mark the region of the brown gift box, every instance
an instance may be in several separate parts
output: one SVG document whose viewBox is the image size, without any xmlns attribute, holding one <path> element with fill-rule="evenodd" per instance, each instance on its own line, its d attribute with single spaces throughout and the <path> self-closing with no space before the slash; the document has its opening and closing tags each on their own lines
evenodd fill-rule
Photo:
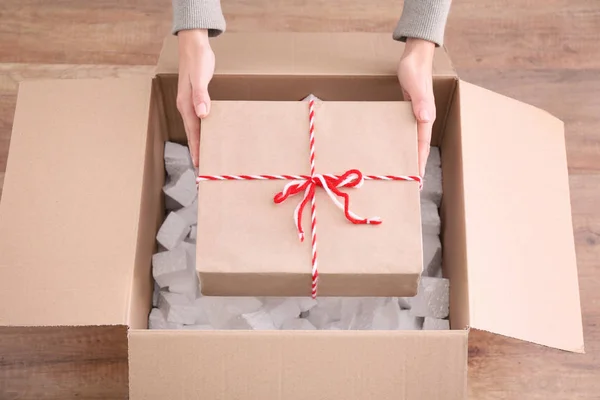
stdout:
<svg viewBox="0 0 600 400">
<path fill-rule="evenodd" d="M 310 204 L 305 208 L 302 220 L 307 239 L 300 243 L 292 215 L 303 194 L 294 195 L 281 204 L 275 204 L 273 198 L 289 181 L 252 181 L 207 181 L 199 183 L 198 208 L 197 266 L 204 295 L 251 296 L 306 296 L 311 294 L 311 255 Z M 419 183 L 403 181 L 365 181 L 361 188 L 342 188 L 350 197 L 350 209 L 362 217 L 379 217 L 384 221 L 379 225 L 358 225 L 350 223 L 321 188 L 317 188 L 316 201 L 319 282 L 318 296 L 415 296 L 422 265 Z M 199 171 L 201 175 L 310 175 L 308 102 L 214 101 L 210 116 L 202 122 Z M 315 106 L 315 138 L 316 174 L 341 174 L 350 169 L 358 169 L 365 175 L 418 175 L 416 122 L 408 102 L 317 102 Z"/>
</svg>

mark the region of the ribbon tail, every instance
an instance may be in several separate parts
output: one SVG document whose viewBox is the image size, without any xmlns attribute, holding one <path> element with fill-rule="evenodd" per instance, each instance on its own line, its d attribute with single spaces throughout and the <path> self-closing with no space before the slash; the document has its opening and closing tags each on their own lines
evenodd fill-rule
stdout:
<svg viewBox="0 0 600 400">
<path fill-rule="evenodd" d="M 355 224 L 381 224 L 382 220 L 378 217 L 366 218 L 361 217 L 350 210 L 350 202 L 349 195 L 339 190 L 334 183 L 327 180 L 321 176 L 317 176 L 323 187 L 330 198 L 337 207 L 344 212 L 346 219 Z M 337 197 L 338 196 L 344 199 L 344 203 L 342 204 Z"/>
<path fill-rule="evenodd" d="M 303 242 L 305 238 L 305 235 L 302 226 L 302 219 L 303 211 L 305 207 L 308 203 L 314 196 L 315 189 L 315 185 L 311 182 L 306 182 L 308 183 L 306 187 L 302 201 L 299 203 L 294 212 L 294 216 L 295 222 L 299 236 L 300 241 Z"/>
</svg>

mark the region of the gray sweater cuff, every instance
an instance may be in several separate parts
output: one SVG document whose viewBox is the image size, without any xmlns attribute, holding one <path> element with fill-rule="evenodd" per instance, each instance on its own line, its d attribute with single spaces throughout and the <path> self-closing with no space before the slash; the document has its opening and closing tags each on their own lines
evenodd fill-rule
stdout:
<svg viewBox="0 0 600 400">
<path fill-rule="evenodd" d="M 436 44 L 436 46 L 442 46 L 444 41 L 445 27 L 451 4 L 451 0 L 405 0 L 402 15 L 393 33 L 394 40 L 404 41 L 408 38 L 417 38 L 427 40 Z"/>
<path fill-rule="evenodd" d="M 172 32 L 175 36 L 180 30 L 197 29 L 207 29 L 209 36 L 213 37 L 219 35 L 225 31 L 226 23 L 221 9 L 220 0 L 172 0 L 173 12 L 173 23 Z"/>
</svg>

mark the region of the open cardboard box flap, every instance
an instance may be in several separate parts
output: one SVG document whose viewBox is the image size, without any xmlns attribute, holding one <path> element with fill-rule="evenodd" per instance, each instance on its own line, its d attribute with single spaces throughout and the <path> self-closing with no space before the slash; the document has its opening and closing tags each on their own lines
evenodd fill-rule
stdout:
<svg viewBox="0 0 600 400">
<path fill-rule="evenodd" d="M 140 215 L 146 143 L 148 136 L 148 116 L 152 81 L 150 77 L 126 79 L 30 81 L 20 85 L 0 212 L 0 302 L 5 305 L 0 318 L 1 325 L 18 326 L 63 325 L 111 325 L 128 323 L 130 302 Z"/>
<path fill-rule="evenodd" d="M 469 296 L 469 326 L 569 351 L 583 352 L 583 337 L 577 272 L 571 213 L 568 175 L 563 122 L 544 111 L 460 80 L 457 93 L 460 104 L 460 110 L 465 224 Z"/>
</svg>

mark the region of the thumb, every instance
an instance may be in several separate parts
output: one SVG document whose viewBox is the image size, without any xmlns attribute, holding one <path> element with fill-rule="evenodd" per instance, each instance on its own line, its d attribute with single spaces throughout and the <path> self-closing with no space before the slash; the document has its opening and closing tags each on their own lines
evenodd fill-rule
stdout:
<svg viewBox="0 0 600 400">
<path fill-rule="evenodd" d="M 192 84 L 192 99 L 194 107 L 196 114 L 199 118 L 205 118 L 209 114 L 210 110 L 210 106 L 211 100 L 206 85 L 197 84 L 197 85 Z"/>
</svg>

